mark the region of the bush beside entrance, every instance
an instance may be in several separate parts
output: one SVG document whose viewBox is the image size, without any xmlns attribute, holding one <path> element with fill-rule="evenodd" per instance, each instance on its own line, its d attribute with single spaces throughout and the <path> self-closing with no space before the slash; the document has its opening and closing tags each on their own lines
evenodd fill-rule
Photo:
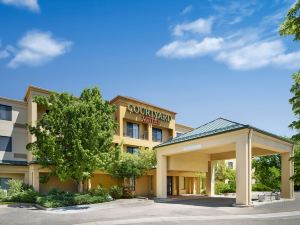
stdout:
<svg viewBox="0 0 300 225">
<path fill-rule="evenodd" d="M 52 208 L 76 205 L 88 204 L 101 203 L 111 201 L 115 199 L 126 198 L 130 198 L 133 196 L 128 193 L 126 187 L 117 186 L 113 186 L 108 190 L 101 186 L 97 186 L 96 188 L 84 193 L 75 193 L 63 191 L 55 189 L 52 190 L 45 195 L 41 195 L 35 191 L 31 186 L 25 184 L 20 181 L 16 180 L 10 180 L 8 183 L 8 190 L 4 190 L 0 189 L 0 203 L 8 202 L 7 203 L 13 202 L 24 203 L 36 203 L 47 208 Z"/>
</svg>

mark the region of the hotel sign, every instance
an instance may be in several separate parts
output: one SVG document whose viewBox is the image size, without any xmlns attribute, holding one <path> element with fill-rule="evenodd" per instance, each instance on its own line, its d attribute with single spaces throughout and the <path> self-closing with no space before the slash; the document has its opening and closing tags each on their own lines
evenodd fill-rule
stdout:
<svg viewBox="0 0 300 225">
<path fill-rule="evenodd" d="M 127 107 L 128 111 L 132 113 L 141 114 L 142 116 L 142 122 L 155 124 L 158 125 L 160 124 L 160 121 L 168 122 L 172 119 L 171 115 L 166 114 L 156 111 L 145 108 L 140 106 L 129 104 Z"/>
</svg>

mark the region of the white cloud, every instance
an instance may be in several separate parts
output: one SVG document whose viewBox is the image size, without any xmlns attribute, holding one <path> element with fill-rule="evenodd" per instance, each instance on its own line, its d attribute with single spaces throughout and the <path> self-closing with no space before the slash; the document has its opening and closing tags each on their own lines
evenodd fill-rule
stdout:
<svg viewBox="0 0 300 225">
<path fill-rule="evenodd" d="M 181 13 L 179 14 L 184 15 L 185 15 L 189 13 L 193 10 L 193 7 L 194 6 L 190 5 L 186 7 L 181 11 Z"/>
<path fill-rule="evenodd" d="M 157 56 L 169 58 L 180 58 L 193 57 L 205 55 L 216 51 L 222 48 L 223 39 L 221 38 L 207 38 L 209 37 L 205 38 L 201 41 L 194 40 L 182 41 L 175 41 L 168 44 L 164 46 L 157 52 Z"/>
<path fill-rule="evenodd" d="M 3 4 L 12 5 L 19 7 L 23 7 L 35 12 L 39 12 L 40 10 L 38 3 L 38 1 L 36 0 L 0 0 Z"/>
<path fill-rule="evenodd" d="M 200 18 L 192 22 L 188 23 L 179 24 L 174 27 L 173 31 L 173 35 L 177 36 L 181 36 L 186 32 L 188 32 L 200 34 L 208 34 L 211 32 L 211 28 L 213 23 L 213 18 L 211 17 L 207 19 L 204 19 Z"/>
<path fill-rule="evenodd" d="M 285 54 L 282 54 L 274 58 L 272 61 L 275 66 L 283 67 L 289 69 L 296 69 L 300 67 L 300 51 L 298 51 L 294 52 Z"/>
<path fill-rule="evenodd" d="M 233 25 L 241 22 L 243 19 L 241 16 L 237 16 L 239 17 L 235 17 L 232 21 L 229 22 L 230 25 Z"/>
<path fill-rule="evenodd" d="M 286 53 L 286 50 L 283 44 L 280 40 L 276 40 L 272 41 L 266 41 L 253 43 L 240 48 L 231 49 L 226 51 L 222 51 L 216 56 L 216 60 L 221 61 L 227 64 L 231 68 L 237 70 L 249 70 L 256 69 L 268 66 L 283 67 L 289 69 L 294 69 L 300 66 L 300 51 L 290 53 Z"/>
<path fill-rule="evenodd" d="M 26 65 L 35 66 L 43 64 L 51 60 L 56 57 L 66 53 L 66 52 L 70 50 L 72 43 L 69 41 L 54 39 L 50 32 L 30 31 L 19 41 L 18 46 L 19 48 L 9 63 L 8 66 L 12 68 L 15 68 L 21 65 Z"/>
</svg>

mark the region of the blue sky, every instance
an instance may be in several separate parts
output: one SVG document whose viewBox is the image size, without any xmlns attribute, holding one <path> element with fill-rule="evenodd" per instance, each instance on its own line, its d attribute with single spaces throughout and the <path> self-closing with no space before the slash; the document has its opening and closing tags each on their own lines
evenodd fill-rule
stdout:
<svg viewBox="0 0 300 225">
<path fill-rule="evenodd" d="M 178 112 L 177 121 L 194 127 L 218 117 L 223 117 L 239 122 L 253 125 L 280 135 L 290 135 L 294 133 L 287 126 L 294 119 L 288 100 L 291 96 L 289 92 L 292 83 L 291 74 L 300 67 L 300 45 L 289 38 L 283 38 L 278 35 L 278 26 L 293 1 L 257 1 L 191 1 L 183 1 L 168 0 L 160 1 L 132 0 L 128 1 L 100 0 L 78 0 L 74 1 L 50 0 L 0 0 L 0 73 L 1 81 L 0 96 L 22 99 L 29 84 L 57 91 L 67 91 L 78 95 L 84 87 L 100 86 L 106 99 L 110 99 L 119 94 L 131 96 Z"/>
</svg>

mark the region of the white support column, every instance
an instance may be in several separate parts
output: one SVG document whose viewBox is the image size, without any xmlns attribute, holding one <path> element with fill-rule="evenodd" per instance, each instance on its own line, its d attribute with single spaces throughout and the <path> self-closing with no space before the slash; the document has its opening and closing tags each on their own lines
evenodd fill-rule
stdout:
<svg viewBox="0 0 300 225">
<path fill-rule="evenodd" d="M 39 173 L 38 166 L 33 164 L 29 166 L 28 181 L 29 184 L 32 185 L 35 191 L 39 192 Z"/>
<path fill-rule="evenodd" d="M 206 194 L 209 196 L 214 196 L 215 194 L 215 182 L 214 173 L 215 175 L 214 168 L 214 161 L 209 161 L 208 164 L 208 172 L 206 174 Z"/>
<path fill-rule="evenodd" d="M 294 197 L 294 185 L 292 180 L 290 180 L 290 177 L 293 176 L 294 173 L 293 162 L 289 160 L 292 155 L 292 153 L 285 153 L 281 154 L 281 197 L 286 198 L 293 199 Z"/>
<path fill-rule="evenodd" d="M 159 155 L 157 155 L 157 168 L 156 173 L 157 181 L 157 197 L 160 198 L 167 198 L 167 156 Z"/>
<path fill-rule="evenodd" d="M 239 205 L 250 205 L 251 203 L 251 161 L 252 157 L 251 140 L 249 142 L 248 138 L 243 138 L 245 139 L 239 140 L 236 144 L 236 204 Z"/>
</svg>

